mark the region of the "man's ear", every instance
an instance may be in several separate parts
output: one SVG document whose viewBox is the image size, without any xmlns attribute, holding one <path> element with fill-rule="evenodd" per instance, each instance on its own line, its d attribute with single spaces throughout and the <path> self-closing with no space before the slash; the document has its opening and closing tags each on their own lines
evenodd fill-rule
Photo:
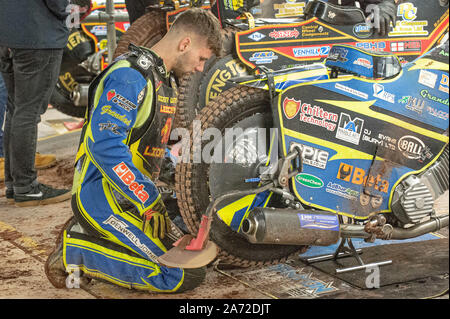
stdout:
<svg viewBox="0 0 450 319">
<path fill-rule="evenodd" d="M 179 41 L 179 45 L 178 49 L 183 53 L 187 51 L 191 45 L 191 39 L 188 35 L 187 37 L 182 38 L 180 42 Z"/>
</svg>

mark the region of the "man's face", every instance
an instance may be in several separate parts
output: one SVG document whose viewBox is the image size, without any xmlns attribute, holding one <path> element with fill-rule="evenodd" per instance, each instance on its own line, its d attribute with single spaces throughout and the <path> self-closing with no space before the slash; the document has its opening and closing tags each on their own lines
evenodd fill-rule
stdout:
<svg viewBox="0 0 450 319">
<path fill-rule="evenodd" d="M 175 65 L 173 69 L 174 73 L 179 78 L 188 73 L 195 72 L 202 72 L 204 68 L 205 63 L 212 55 L 212 50 L 208 46 L 206 40 L 202 39 L 197 39 L 197 41 L 192 41 L 187 49 L 178 57 Z"/>
</svg>

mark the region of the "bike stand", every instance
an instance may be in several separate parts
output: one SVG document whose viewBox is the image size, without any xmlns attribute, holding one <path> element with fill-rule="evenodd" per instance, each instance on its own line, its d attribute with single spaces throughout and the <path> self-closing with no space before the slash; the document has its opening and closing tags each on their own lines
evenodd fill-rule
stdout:
<svg viewBox="0 0 450 319">
<path fill-rule="evenodd" d="M 337 268 L 335 273 L 341 273 L 376 267 L 392 264 L 392 260 L 385 261 L 365 264 L 358 254 L 362 254 L 362 249 L 355 249 L 353 244 L 351 238 L 343 238 L 339 246 L 336 250 L 334 254 L 323 255 L 314 257 L 306 258 L 299 258 L 304 262 L 310 264 L 323 261 L 329 260 L 333 260 L 337 261 L 339 258 L 343 258 L 347 257 L 352 256 L 359 262 L 359 266 L 348 267 L 344 268 Z M 348 243 L 348 247 L 345 246 L 346 241 Z"/>
</svg>

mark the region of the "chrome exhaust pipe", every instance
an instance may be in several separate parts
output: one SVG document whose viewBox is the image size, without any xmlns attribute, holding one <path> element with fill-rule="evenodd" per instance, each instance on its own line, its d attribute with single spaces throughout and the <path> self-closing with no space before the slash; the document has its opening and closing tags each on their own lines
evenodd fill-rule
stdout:
<svg viewBox="0 0 450 319">
<path fill-rule="evenodd" d="M 314 211 L 290 209 L 264 208 L 259 207 L 254 209 L 249 213 L 248 217 L 244 219 L 239 232 L 250 242 L 256 244 L 273 244 L 296 245 L 304 245 L 327 246 L 338 242 L 340 235 L 339 219 L 336 214 L 324 211 Z"/>
<path fill-rule="evenodd" d="M 395 240 L 399 240 L 413 238 L 424 235 L 428 233 L 437 231 L 443 228 L 448 226 L 449 222 L 449 215 L 444 215 L 446 216 L 434 217 L 428 221 L 420 223 L 408 228 L 400 228 L 391 226 L 390 230 L 385 232 L 386 236 L 378 236 L 376 237 L 382 239 Z M 372 236 L 371 234 L 365 231 L 365 225 L 341 225 L 340 229 L 341 231 L 341 237 L 346 238 L 368 238 Z"/>
<path fill-rule="evenodd" d="M 250 243 L 257 244 L 309 245 L 320 246 L 328 246 L 337 243 L 340 238 L 361 238 L 365 239 L 373 237 L 373 234 L 366 231 L 366 225 L 343 224 L 339 224 L 339 219 L 337 215 L 333 213 L 325 211 L 318 211 L 274 208 L 263 208 L 259 207 L 252 210 L 244 220 L 239 231 Z M 388 240 L 399 240 L 417 237 L 428 233 L 433 232 L 448 226 L 449 220 L 449 215 L 439 217 L 435 217 L 428 221 L 413 226 L 408 228 L 399 228 L 386 224 L 381 227 L 381 231 L 377 232 L 376 238 Z"/>
</svg>

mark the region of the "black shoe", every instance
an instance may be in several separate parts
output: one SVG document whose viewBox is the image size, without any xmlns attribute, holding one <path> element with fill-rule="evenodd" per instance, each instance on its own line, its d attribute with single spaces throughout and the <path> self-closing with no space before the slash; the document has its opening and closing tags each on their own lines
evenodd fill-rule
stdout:
<svg viewBox="0 0 450 319">
<path fill-rule="evenodd" d="M 23 207 L 43 205 L 56 203 L 64 201 L 71 198 L 71 194 L 70 190 L 66 189 L 55 189 L 51 187 L 40 183 L 33 187 L 33 188 L 30 192 L 22 194 L 15 193 L 14 198 L 16 206 Z"/>
<path fill-rule="evenodd" d="M 7 201 L 8 204 L 14 204 L 14 190 L 11 188 L 7 188 L 5 194 Z"/>
</svg>

